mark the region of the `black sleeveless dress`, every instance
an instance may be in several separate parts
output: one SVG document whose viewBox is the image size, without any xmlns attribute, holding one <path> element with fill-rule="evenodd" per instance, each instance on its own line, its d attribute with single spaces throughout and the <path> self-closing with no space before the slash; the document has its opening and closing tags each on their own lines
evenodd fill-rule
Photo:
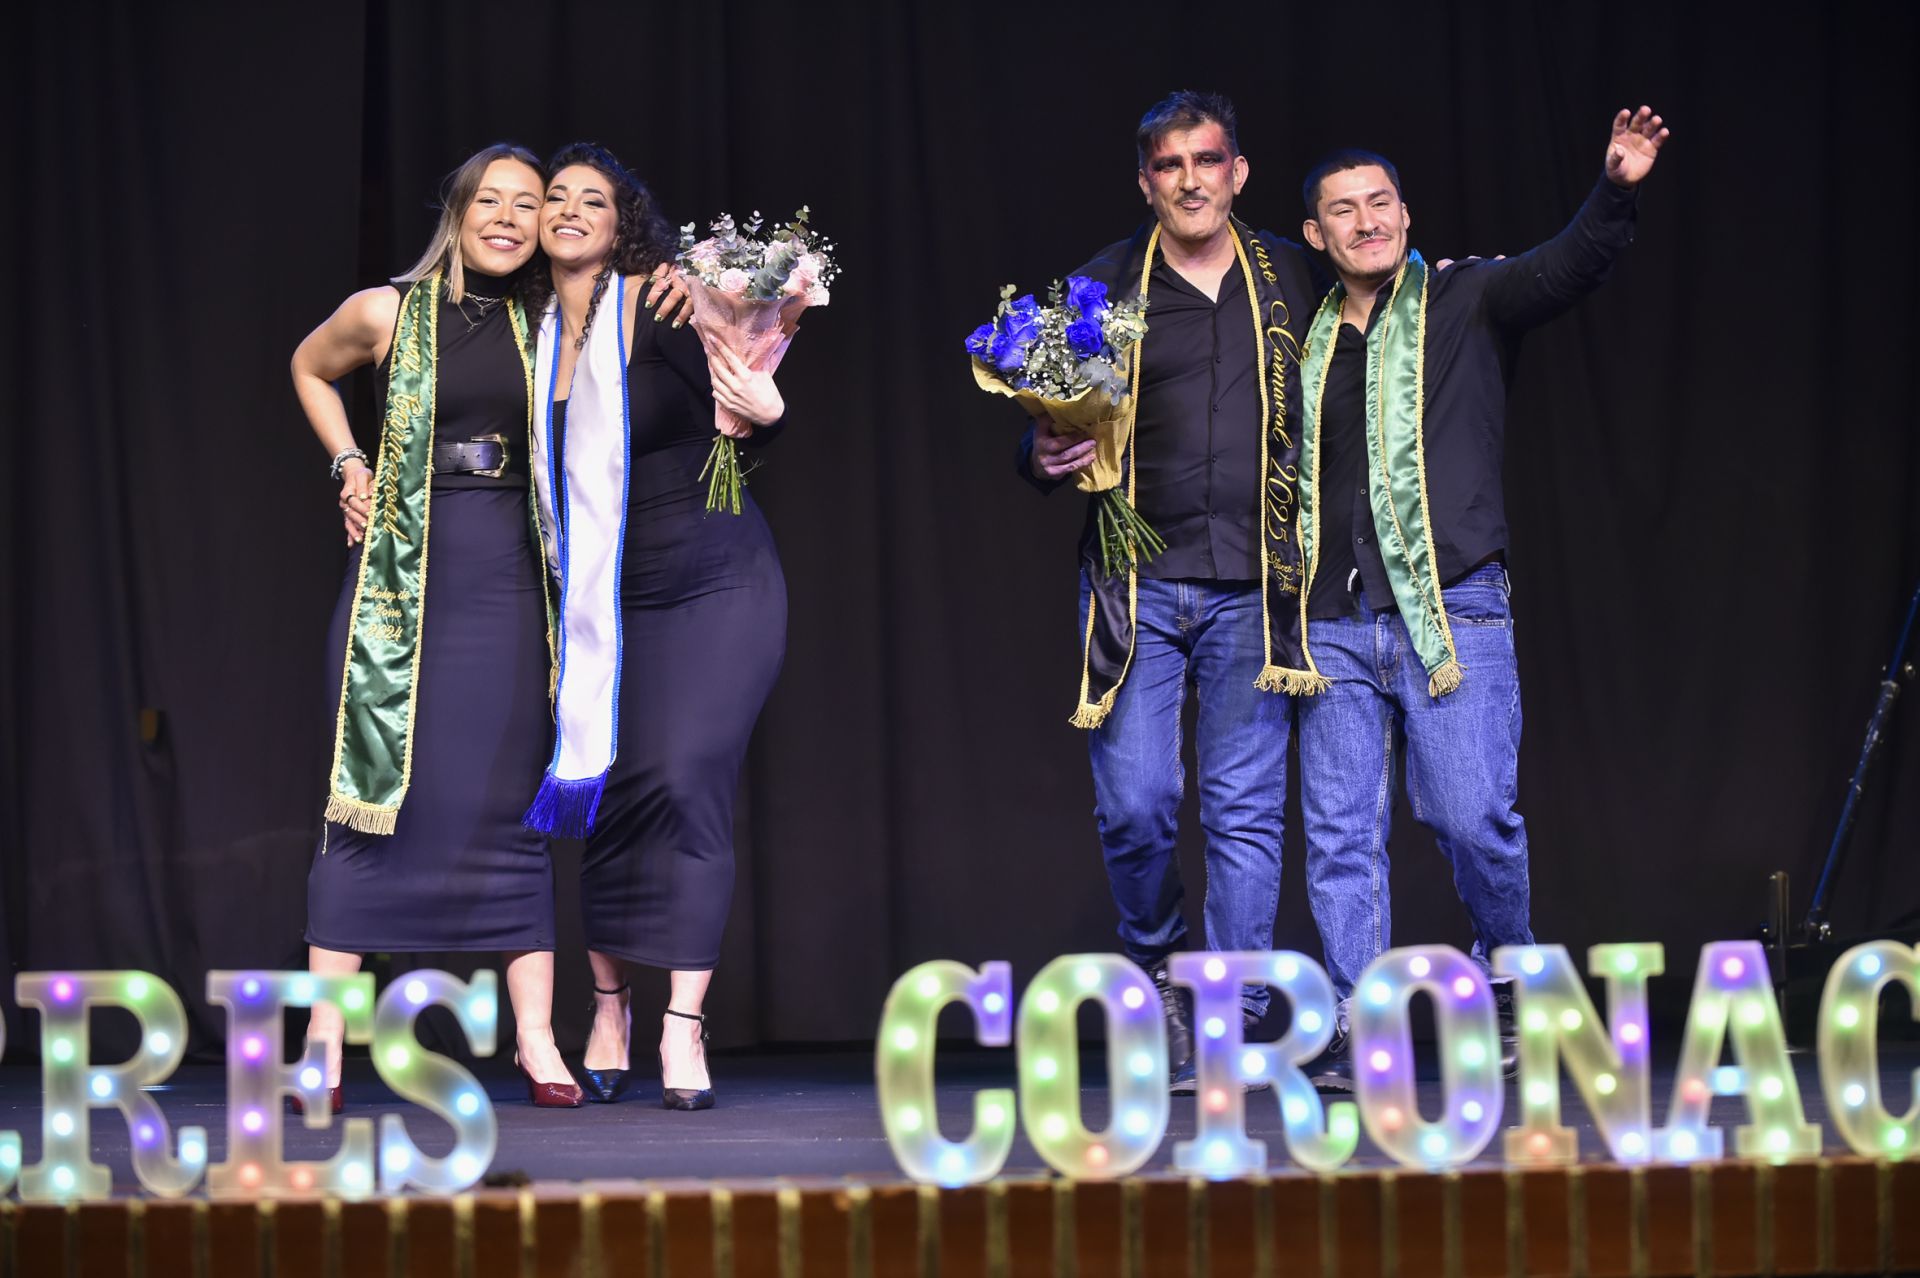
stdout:
<svg viewBox="0 0 1920 1278">
<path fill-rule="evenodd" d="M 507 439 L 511 467 L 502 478 L 436 474 L 433 478 L 411 778 L 392 836 L 369 835 L 328 822 L 309 871 L 308 943 L 343 952 L 552 950 L 554 943 L 552 871 L 545 836 L 525 828 L 520 819 L 538 789 L 551 740 L 545 607 L 539 563 L 528 522 L 527 387 L 505 303 L 480 300 L 503 291 L 507 282 L 469 274 L 465 309 L 442 299 L 439 312 L 435 440 L 446 443 L 495 433 Z M 336 714 L 348 622 L 361 551 L 353 547 L 329 635 L 328 722 Z"/>
<path fill-rule="evenodd" d="M 580 893 L 587 947 L 648 966 L 677 970 L 709 970 L 718 960 L 734 882 L 733 819 L 739 773 L 753 727 L 780 670 L 785 648 L 786 589 L 770 530 L 750 495 L 743 496 L 743 514 L 704 512 L 705 484 L 698 478 L 714 438 L 712 387 L 702 344 L 693 330 L 650 321 L 643 310 L 636 326 L 627 370 L 631 450 L 627 517 L 622 559 L 622 651 L 617 752 L 583 857 Z M 554 405 L 554 432 L 564 448 L 564 402 Z M 761 428 L 754 441 L 765 442 L 776 428 Z"/>
</svg>

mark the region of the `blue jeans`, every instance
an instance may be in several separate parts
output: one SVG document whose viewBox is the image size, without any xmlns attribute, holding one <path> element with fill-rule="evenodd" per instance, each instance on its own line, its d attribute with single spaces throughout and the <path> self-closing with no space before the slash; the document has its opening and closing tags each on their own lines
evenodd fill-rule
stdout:
<svg viewBox="0 0 1920 1278">
<path fill-rule="evenodd" d="M 1318 669 L 1334 681 L 1328 692 L 1300 699 L 1299 722 L 1309 901 L 1337 996 L 1345 1003 L 1359 974 L 1391 941 L 1388 847 L 1398 746 L 1404 743 L 1408 798 L 1415 817 L 1434 832 L 1476 933 L 1473 955 L 1484 967 L 1497 946 L 1532 943 L 1526 831 L 1516 804 L 1521 708 L 1505 569 L 1495 563 L 1476 570 L 1443 593 L 1464 681 L 1456 691 L 1436 699 L 1427 693 L 1428 678 L 1398 612 L 1374 612 L 1363 595 L 1358 616 L 1310 622 L 1308 642 Z"/>
<path fill-rule="evenodd" d="M 1106 721 L 1088 735 L 1098 826 L 1125 954 L 1144 968 L 1160 965 L 1170 953 L 1189 949 L 1175 846 L 1176 819 L 1184 788 L 1182 708 L 1190 681 L 1197 694 L 1196 750 L 1202 824 L 1206 839 L 1204 916 L 1207 948 L 1221 951 L 1270 950 L 1279 890 L 1290 698 L 1254 688 L 1264 660 L 1261 594 L 1258 582 L 1140 579 L 1133 661 Z M 1263 1015 L 1269 996 L 1264 986 L 1242 991 L 1247 1012 Z M 1089 588 L 1082 577 L 1082 617 Z"/>
</svg>

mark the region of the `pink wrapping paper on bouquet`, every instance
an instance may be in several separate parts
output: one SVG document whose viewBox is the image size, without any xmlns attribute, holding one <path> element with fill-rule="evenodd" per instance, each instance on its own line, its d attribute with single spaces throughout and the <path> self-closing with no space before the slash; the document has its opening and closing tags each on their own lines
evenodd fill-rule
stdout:
<svg viewBox="0 0 1920 1278">
<path fill-rule="evenodd" d="M 749 369 L 771 374 L 778 368 L 797 329 L 799 315 L 810 304 L 804 295 L 790 295 L 764 301 L 737 296 L 709 284 L 690 274 L 685 278 L 694 302 L 694 313 L 690 322 L 702 342 L 711 363 L 716 346 L 722 346 L 741 357 Z M 715 403 L 715 429 L 732 440 L 745 439 L 754 427 Z"/>
</svg>

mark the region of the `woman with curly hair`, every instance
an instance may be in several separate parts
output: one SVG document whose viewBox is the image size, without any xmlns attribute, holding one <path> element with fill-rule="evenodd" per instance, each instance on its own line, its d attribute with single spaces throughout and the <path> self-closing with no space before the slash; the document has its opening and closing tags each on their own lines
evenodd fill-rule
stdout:
<svg viewBox="0 0 1920 1278">
<path fill-rule="evenodd" d="M 295 350 L 291 372 L 302 407 L 332 462 L 351 555 L 328 639 L 335 723 L 326 825 L 309 873 L 308 962 L 316 974 L 351 974 L 367 952 L 505 951 L 521 1067 L 534 1105 L 578 1107 L 581 1097 L 553 1043 L 550 1022 L 553 951 L 552 877 L 546 838 L 521 824 L 522 798 L 541 776 L 549 667 L 547 614 L 529 491 L 533 337 L 519 290 L 536 251 L 546 172 L 524 148 L 500 143 L 472 156 L 445 181 L 439 229 L 418 262 L 390 284 L 354 294 Z M 383 422 L 373 460 L 359 446 L 334 382 L 368 364 L 383 370 Z M 324 1003 L 314 1007 L 308 1037 L 323 1044 L 331 1106 L 340 1109 L 341 1014 Z"/>
<path fill-rule="evenodd" d="M 692 330 L 637 321 L 636 278 L 672 260 L 675 238 L 644 185 L 603 148 L 576 143 L 554 155 L 539 227 L 553 294 L 540 324 L 536 366 L 535 477 L 561 602 L 555 750 L 528 820 L 543 829 L 586 837 L 581 888 L 585 935 L 595 978 L 595 1018 L 581 1077 L 591 1100 L 615 1101 L 627 1087 L 631 1022 L 628 963 L 666 969 L 671 975 L 660 1045 L 663 1106 L 691 1110 L 714 1104 L 705 1056 L 704 999 L 717 958 L 733 887 L 733 800 L 748 739 L 783 659 L 786 601 L 784 581 L 768 526 L 749 497 L 740 515 L 706 514 L 700 473 L 712 443 L 716 402 L 763 431 L 781 420 L 785 407 L 772 379 L 721 350 L 709 361 Z"/>
</svg>

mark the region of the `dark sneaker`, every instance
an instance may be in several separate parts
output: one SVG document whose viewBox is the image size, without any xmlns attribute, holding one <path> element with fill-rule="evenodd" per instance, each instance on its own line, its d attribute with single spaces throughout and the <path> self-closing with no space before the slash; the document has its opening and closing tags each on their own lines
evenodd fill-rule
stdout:
<svg viewBox="0 0 1920 1278">
<path fill-rule="evenodd" d="M 1493 986 L 1496 1009 L 1497 1029 L 1500 1046 L 1501 1074 L 1504 1079 L 1512 1080 L 1518 1075 L 1518 1057 L 1517 1024 L 1510 982 L 1501 982 Z"/>
<path fill-rule="evenodd" d="M 1159 994 L 1166 1027 L 1171 1090 L 1179 1095 L 1193 1092 L 1193 1064 L 1194 1044 L 1192 1024 L 1186 992 L 1171 982 L 1166 968 L 1163 964 L 1152 969 L 1150 975 Z"/>
<path fill-rule="evenodd" d="M 1309 1080 L 1317 1092 L 1324 1094 L 1347 1095 L 1354 1091 L 1354 1075 L 1351 1058 L 1351 1037 L 1349 1025 L 1343 1020 L 1336 1023 L 1335 1033 L 1326 1050 L 1310 1069 Z"/>
</svg>

